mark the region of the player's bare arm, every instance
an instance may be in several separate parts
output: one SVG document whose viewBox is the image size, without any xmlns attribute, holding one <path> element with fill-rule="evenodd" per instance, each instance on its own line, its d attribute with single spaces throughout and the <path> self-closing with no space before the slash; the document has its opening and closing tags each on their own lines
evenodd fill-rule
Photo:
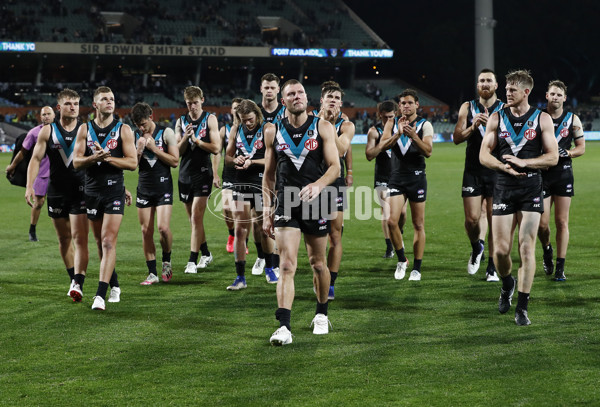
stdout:
<svg viewBox="0 0 600 407">
<path fill-rule="evenodd" d="M 340 166 L 338 152 L 335 143 L 335 130 L 331 123 L 324 121 L 319 121 L 319 133 L 321 136 L 323 143 L 323 157 L 325 162 L 328 167 L 327 171 L 316 181 L 305 186 L 300 192 L 299 196 L 304 201 L 310 201 L 318 196 L 319 194 L 326 186 L 331 185 L 340 174 Z"/>
<path fill-rule="evenodd" d="M 272 198 L 271 192 L 275 190 L 275 186 L 276 166 L 277 166 L 275 152 L 273 146 L 275 135 L 275 126 L 270 126 L 264 129 L 265 155 L 265 169 L 263 173 L 262 187 L 263 193 L 263 232 L 269 236 L 274 238 Z"/>
<path fill-rule="evenodd" d="M 219 136 L 217 119 L 214 115 L 210 115 L 207 119 L 207 129 L 208 141 L 203 141 L 195 136 L 192 130 L 191 133 L 190 138 L 197 146 L 206 151 L 213 154 L 219 154 L 221 148 L 221 144 Z M 186 130 L 186 135 L 188 132 L 186 128 Z M 189 125 L 188 128 L 192 128 Z"/>
</svg>

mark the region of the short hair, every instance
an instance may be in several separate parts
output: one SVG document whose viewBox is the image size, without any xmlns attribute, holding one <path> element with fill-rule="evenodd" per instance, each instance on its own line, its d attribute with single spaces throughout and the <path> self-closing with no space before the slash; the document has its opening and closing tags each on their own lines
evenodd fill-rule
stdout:
<svg viewBox="0 0 600 407">
<path fill-rule="evenodd" d="M 285 82 L 281 88 L 281 93 L 283 94 L 284 89 L 289 86 L 299 84 L 301 84 L 298 80 L 294 79 L 289 79 L 289 80 Z"/>
<path fill-rule="evenodd" d="M 138 102 L 132 107 L 131 111 L 131 115 L 133 123 L 137 125 L 141 120 L 150 118 L 153 112 L 151 106 L 144 102 Z"/>
<path fill-rule="evenodd" d="M 189 86 L 184 89 L 184 99 L 187 100 L 191 100 L 197 98 L 202 99 L 204 98 L 202 89 L 200 87 L 196 86 Z"/>
<path fill-rule="evenodd" d="M 553 80 L 549 82 L 548 86 L 548 90 L 553 86 L 558 88 L 562 90 L 566 95 L 567 91 L 567 87 L 564 82 L 563 82 L 559 80 Z"/>
<path fill-rule="evenodd" d="M 321 97 L 324 97 L 326 94 L 336 92 L 340 92 L 342 97 L 344 96 L 344 92 L 340 86 L 335 82 L 331 81 L 327 82 L 324 83 L 329 83 L 325 86 L 322 86 L 321 93 Z"/>
<path fill-rule="evenodd" d="M 341 88 L 340 84 L 338 82 L 331 80 L 323 82 L 320 86 L 322 90 L 327 87 L 333 86 Z"/>
<path fill-rule="evenodd" d="M 419 102 L 419 98 L 416 91 L 412 89 L 405 89 L 403 92 L 398 95 L 398 98 L 399 100 L 404 97 L 411 96 L 414 98 L 415 102 Z"/>
<path fill-rule="evenodd" d="M 493 74 L 495 80 L 497 83 L 497 76 L 495 72 L 491 69 L 487 68 L 483 68 L 479 73 L 478 76 L 483 73 L 489 73 Z"/>
<path fill-rule="evenodd" d="M 520 70 L 514 70 L 509 72 L 506 76 L 506 83 L 516 85 L 523 86 L 531 90 L 534 85 L 534 81 L 531 75 L 530 71 L 522 69 Z"/>
<path fill-rule="evenodd" d="M 395 101 L 391 100 L 388 100 L 378 103 L 377 108 L 378 113 L 391 112 L 397 112 L 398 110 L 398 105 Z"/>
<path fill-rule="evenodd" d="M 244 99 L 240 97 L 236 97 L 232 99 L 231 104 L 233 105 L 234 103 L 238 103 L 238 104 L 242 102 Z"/>
<path fill-rule="evenodd" d="M 109 87 L 105 86 L 99 86 L 94 92 L 93 97 L 94 101 L 98 95 L 102 93 L 112 93 L 112 91 Z"/>
<path fill-rule="evenodd" d="M 265 81 L 271 82 L 269 81 L 275 81 L 279 86 L 280 82 L 280 78 L 276 75 L 272 73 L 265 73 L 261 78 L 260 84 L 261 83 Z"/>
<path fill-rule="evenodd" d="M 57 94 L 57 102 L 59 103 L 64 99 L 80 99 L 80 97 L 78 93 L 74 90 L 67 88 L 66 88 Z"/>
<path fill-rule="evenodd" d="M 236 115 L 241 123 L 241 115 L 246 114 L 255 113 L 258 120 L 258 126 L 262 125 L 263 120 L 264 120 L 262 112 L 260 108 L 254 101 L 247 99 L 243 99 L 238 106 L 236 110 Z"/>
</svg>

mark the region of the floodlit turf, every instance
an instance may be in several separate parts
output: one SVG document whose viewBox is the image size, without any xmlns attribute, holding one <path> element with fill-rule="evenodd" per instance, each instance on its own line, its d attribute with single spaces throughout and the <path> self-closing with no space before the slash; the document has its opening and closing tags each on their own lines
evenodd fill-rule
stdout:
<svg viewBox="0 0 600 407">
<path fill-rule="evenodd" d="M 292 318 L 293 344 L 282 348 L 269 346 L 269 336 L 279 326 L 273 315 L 276 309 L 275 286 L 249 272 L 257 251 L 251 243 L 248 259 L 247 289 L 236 293 L 225 290 L 235 277 L 233 256 L 225 251 L 227 232 L 223 221 L 206 216 L 208 243 L 215 262 L 195 276 L 182 273 L 189 254 L 189 225 L 181 202 L 175 204 L 172 226 L 174 237 L 172 282 L 140 287 L 146 273 L 136 209 L 127 207 L 118 242 L 117 267 L 122 289 L 121 304 L 108 304 L 105 313 L 90 310 L 97 283 L 99 263 L 91 234 L 89 271 L 82 304 L 74 303 L 66 296 L 69 282 L 58 253 L 56 237 L 45 208 L 38 226 L 38 244 L 27 241 L 29 218 L 23 189 L 0 183 L 0 205 L 3 215 L 0 238 L 0 398 L 2 405 L 258 405 L 321 405 L 512 406 L 597 405 L 600 358 L 600 283 L 597 271 L 600 228 L 598 204 L 600 143 L 588 143 L 586 155 L 574 160 L 576 193 L 571 210 L 571 239 L 566 267 L 567 282 L 551 282 L 542 271 L 540 246 L 537 250 L 538 269 L 529 307 L 532 326 L 516 327 L 513 308 L 503 316 L 496 311 L 500 284 L 483 282 L 483 270 L 471 277 L 465 272 L 470 249 L 463 227 L 463 212 L 460 191 L 465 146 L 436 144 L 427 165 L 429 187 L 426 214 L 427 243 L 420 282 L 394 281 L 395 259 L 381 259 L 385 248 L 379 220 L 356 220 L 352 204 L 344 230 L 344 257 L 329 314 L 333 327 L 328 336 L 314 336 L 309 326 L 316 307 L 305 250 L 301 248 Z M 372 164 L 364 160 L 363 146 L 354 146 L 355 185 L 372 186 Z M 412 226 L 406 226 L 407 255 L 412 263 Z M 127 186 L 134 192 L 137 174 L 127 174 Z M 0 166 L 5 169 L 10 155 L 0 154 Z"/>
</svg>

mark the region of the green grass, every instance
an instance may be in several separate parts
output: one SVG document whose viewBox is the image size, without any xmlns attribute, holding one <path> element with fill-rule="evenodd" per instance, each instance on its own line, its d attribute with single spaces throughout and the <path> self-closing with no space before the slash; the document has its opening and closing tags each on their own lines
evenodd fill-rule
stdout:
<svg viewBox="0 0 600 407">
<path fill-rule="evenodd" d="M 379 221 L 356 221 L 351 207 L 344 231 L 344 253 L 335 299 L 330 305 L 331 333 L 315 337 L 309 327 L 316 304 L 305 251 L 301 248 L 292 321 L 294 344 L 281 348 L 270 347 L 268 338 L 277 327 L 275 287 L 266 283 L 264 277 L 248 276 L 248 289 L 241 292 L 226 292 L 235 275 L 232 255 L 224 251 L 227 234 L 223 221 L 207 215 L 206 223 L 208 242 L 216 261 L 206 271 L 197 275 L 182 274 L 189 252 L 189 227 L 182 204 L 176 202 L 172 224 L 174 277 L 171 283 L 145 287 L 139 285 L 146 273 L 135 207 L 127 208 L 119 237 L 117 263 L 122 290 L 122 303 L 108 304 L 105 313 L 89 310 L 97 282 L 98 261 L 94 244 L 90 245 L 90 262 L 83 303 L 75 305 L 66 295 L 68 280 L 57 250 L 56 236 L 45 209 L 38 226 L 39 243 L 27 242 L 28 210 L 23 198 L 24 189 L 0 183 L 0 205 L 3 215 L 0 238 L 0 397 L 3 405 L 321 405 L 514 406 L 597 405 L 600 357 L 598 246 L 600 239 L 597 178 L 600 144 L 588 143 L 586 155 L 575 160 L 576 192 L 571 211 L 571 236 L 564 284 L 551 282 L 541 270 L 541 251 L 538 246 L 538 274 L 534 282 L 529 309 L 532 326 L 516 327 L 511 312 L 501 316 L 497 311 L 498 284 L 484 282 L 482 272 L 470 277 L 465 270 L 470 249 L 463 227 L 463 212 L 460 191 L 465 147 L 435 144 L 433 155 L 427 162 L 429 189 L 426 216 L 427 243 L 420 282 L 394 281 L 395 261 L 382 259 L 384 245 Z M 355 185 L 372 185 L 372 164 L 364 160 L 363 146 L 354 146 Z M 404 233 L 412 262 L 412 231 L 410 225 Z M 136 173 L 126 175 L 129 189 L 135 191 Z M 0 167 L 8 165 L 9 154 L 0 154 Z M 251 244 L 248 263 L 253 264 L 256 252 Z"/>
</svg>

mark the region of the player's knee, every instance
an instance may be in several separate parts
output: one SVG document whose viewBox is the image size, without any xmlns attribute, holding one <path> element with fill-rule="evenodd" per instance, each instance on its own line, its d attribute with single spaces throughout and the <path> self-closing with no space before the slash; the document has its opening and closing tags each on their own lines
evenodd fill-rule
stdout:
<svg viewBox="0 0 600 407">
<path fill-rule="evenodd" d="M 556 227 L 558 232 L 563 232 L 567 231 L 568 233 L 568 221 L 565 219 L 558 219 L 556 222 Z"/>
<path fill-rule="evenodd" d="M 295 273 L 295 266 L 292 261 L 288 260 L 282 260 L 280 263 L 280 275 L 284 275 L 293 277 Z"/>
<path fill-rule="evenodd" d="M 142 234 L 144 238 L 152 238 L 154 230 L 153 231 L 153 227 L 144 225 L 144 226 L 141 227 Z"/>
<path fill-rule="evenodd" d="M 465 219 L 465 228 L 468 230 L 474 230 L 478 227 L 479 223 L 479 219 L 475 218 L 476 217 L 467 216 Z"/>
<path fill-rule="evenodd" d="M 417 222 L 413 222 L 413 226 L 415 234 L 416 233 L 424 233 L 425 228 L 424 227 L 424 222 L 418 221 Z"/>
<path fill-rule="evenodd" d="M 116 241 L 115 237 L 112 235 L 108 235 L 103 237 L 101 241 L 102 249 L 105 250 L 111 250 L 115 247 Z"/>
<path fill-rule="evenodd" d="M 59 246 L 63 247 L 67 247 L 71 244 L 72 240 L 72 237 L 70 232 L 68 233 L 62 234 L 58 236 Z"/>
<path fill-rule="evenodd" d="M 327 270 L 327 267 L 324 258 L 320 257 L 310 256 L 309 261 L 311 268 L 315 273 L 319 274 Z"/>
<path fill-rule="evenodd" d="M 398 218 L 393 217 L 389 217 L 387 220 L 387 225 L 390 230 L 394 230 L 398 228 L 399 228 L 398 219 Z"/>
<path fill-rule="evenodd" d="M 494 245 L 494 255 L 500 258 L 503 258 L 510 257 L 510 248 L 508 244 L 504 242 L 496 242 L 495 240 Z"/>
<path fill-rule="evenodd" d="M 170 233 L 170 227 L 167 225 L 159 225 L 158 228 L 159 233 L 161 237 L 162 238 L 166 238 Z"/>
</svg>

